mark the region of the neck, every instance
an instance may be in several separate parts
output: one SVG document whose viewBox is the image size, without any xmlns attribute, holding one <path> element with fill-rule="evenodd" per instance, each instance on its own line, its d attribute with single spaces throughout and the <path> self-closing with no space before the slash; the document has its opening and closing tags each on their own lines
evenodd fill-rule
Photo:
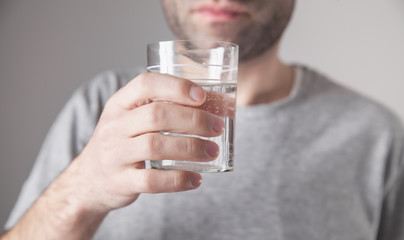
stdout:
<svg viewBox="0 0 404 240">
<path fill-rule="evenodd" d="M 238 79 L 237 102 L 237 106 L 243 106 L 261 104 L 273 102 L 289 96 L 293 85 L 294 77 L 294 72 L 293 67 L 287 65 L 281 62 L 278 56 L 279 43 L 274 46 L 274 47 L 263 54 L 253 59 L 239 63 Z"/>
</svg>

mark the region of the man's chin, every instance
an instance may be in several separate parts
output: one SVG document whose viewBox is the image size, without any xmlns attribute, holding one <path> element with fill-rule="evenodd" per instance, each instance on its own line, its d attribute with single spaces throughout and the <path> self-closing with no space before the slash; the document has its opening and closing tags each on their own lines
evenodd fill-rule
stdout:
<svg viewBox="0 0 404 240">
<path fill-rule="evenodd" d="M 232 24 L 212 23 L 206 23 L 202 24 L 200 23 L 198 24 L 193 24 L 189 27 L 187 35 L 193 39 L 206 39 L 220 41 L 234 42 L 237 38 L 237 32 L 238 34 L 241 30 L 243 24 L 239 25 Z M 195 29 L 199 29 L 196 32 Z"/>
</svg>

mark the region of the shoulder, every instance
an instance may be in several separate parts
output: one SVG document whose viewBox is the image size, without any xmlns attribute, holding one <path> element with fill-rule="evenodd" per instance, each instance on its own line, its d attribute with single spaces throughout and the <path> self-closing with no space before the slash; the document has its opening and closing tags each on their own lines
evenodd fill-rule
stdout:
<svg viewBox="0 0 404 240">
<path fill-rule="evenodd" d="M 58 117 L 53 125 L 52 129 L 59 129 L 63 131 L 69 127 L 71 129 L 76 129 L 81 140 L 80 142 L 85 143 L 91 135 L 96 125 L 106 103 L 109 98 L 118 90 L 139 74 L 141 73 L 141 70 L 134 69 L 130 70 L 111 70 L 102 72 L 98 74 L 93 78 L 85 82 L 79 87 L 74 92 L 63 108 Z"/>
<path fill-rule="evenodd" d="M 334 122 L 344 122 L 345 124 L 350 122 L 353 125 L 370 128 L 374 131 L 388 131 L 392 132 L 397 131 L 402 131 L 402 123 L 398 116 L 388 108 L 375 100 L 338 83 L 325 75 L 307 67 L 300 66 L 302 73 L 302 83 L 304 90 L 301 97 L 307 100 L 307 102 L 311 103 L 313 110 L 318 112 L 321 116 L 326 115 L 332 118 Z"/>
<path fill-rule="evenodd" d="M 393 187 L 404 173 L 404 129 L 401 119 L 391 110 L 379 102 L 338 83 L 325 75 L 306 67 L 300 67 L 302 72 L 302 84 L 298 104 L 298 108 L 301 112 L 300 116 L 307 121 L 305 126 L 312 129 L 319 129 L 322 131 L 313 131 L 319 135 L 324 134 L 332 137 L 332 144 L 336 144 L 339 141 L 344 141 L 349 149 L 362 152 L 363 156 L 369 156 L 362 160 L 371 163 L 375 166 L 383 166 L 376 170 L 382 172 L 384 184 L 384 190 L 387 191 Z M 370 156 L 374 156 L 376 160 L 372 161 Z"/>
<path fill-rule="evenodd" d="M 110 70 L 101 72 L 91 79 L 85 82 L 75 91 L 73 95 L 77 95 L 83 97 L 86 101 L 102 103 L 100 105 L 104 105 L 107 100 L 118 90 L 138 75 L 143 72 L 141 68 L 136 69 L 132 69 Z"/>
</svg>

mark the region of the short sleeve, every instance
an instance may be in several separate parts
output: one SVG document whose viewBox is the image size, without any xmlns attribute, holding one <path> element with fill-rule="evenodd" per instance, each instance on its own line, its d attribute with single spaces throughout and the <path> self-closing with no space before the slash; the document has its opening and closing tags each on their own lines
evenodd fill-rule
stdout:
<svg viewBox="0 0 404 240">
<path fill-rule="evenodd" d="M 394 132 L 394 139 L 393 139 L 387 164 L 385 174 L 385 192 L 382 204 L 381 216 L 379 225 L 378 240 L 400 240 L 404 239 L 404 133 L 401 124 L 396 124 L 397 127 Z"/>
<path fill-rule="evenodd" d="M 29 176 L 25 181 L 16 203 L 6 223 L 4 228 L 8 229 L 15 225 L 16 223 L 47 187 L 70 163 L 82 150 L 89 140 L 96 125 L 106 102 L 110 96 L 131 79 L 132 73 L 118 74 L 115 72 L 106 72 L 99 75 L 76 90 L 72 96 L 65 105 L 50 129 L 42 145 L 37 158 L 31 171 Z"/>
</svg>

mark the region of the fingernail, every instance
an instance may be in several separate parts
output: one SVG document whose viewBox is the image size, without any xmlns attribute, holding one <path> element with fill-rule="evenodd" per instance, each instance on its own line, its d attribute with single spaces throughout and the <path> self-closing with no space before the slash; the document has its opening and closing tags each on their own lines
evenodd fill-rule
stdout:
<svg viewBox="0 0 404 240">
<path fill-rule="evenodd" d="M 205 92 L 201 87 L 197 85 L 193 85 L 190 89 L 190 96 L 193 100 L 197 101 L 201 101 L 204 100 L 205 96 Z"/>
<path fill-rule="evenodd" d="M 190 175 L 190 181 L 191 189 L 192 189 L 196 188 L 200 186 L 202 182 L 202 176 L 199 174 L 194 174 Z"/>
<path fill-rule="evenodd" d="M 223 120 L 217 117 L 214 117 L 213 120 L 213 126 L 212 126 L 215 131 L 217 132 L 221 132 L 223 130 L 224 126 L 225 125 Z"/>
<path fill-rule="evenodd" d="M 213 157 L 218 155 L 218 154 L 220 150 L 217 144 L 213 142 L 208 141 L 207 143 L 206 141 L 206 151 L 209 155 Z"/>
</svg>

